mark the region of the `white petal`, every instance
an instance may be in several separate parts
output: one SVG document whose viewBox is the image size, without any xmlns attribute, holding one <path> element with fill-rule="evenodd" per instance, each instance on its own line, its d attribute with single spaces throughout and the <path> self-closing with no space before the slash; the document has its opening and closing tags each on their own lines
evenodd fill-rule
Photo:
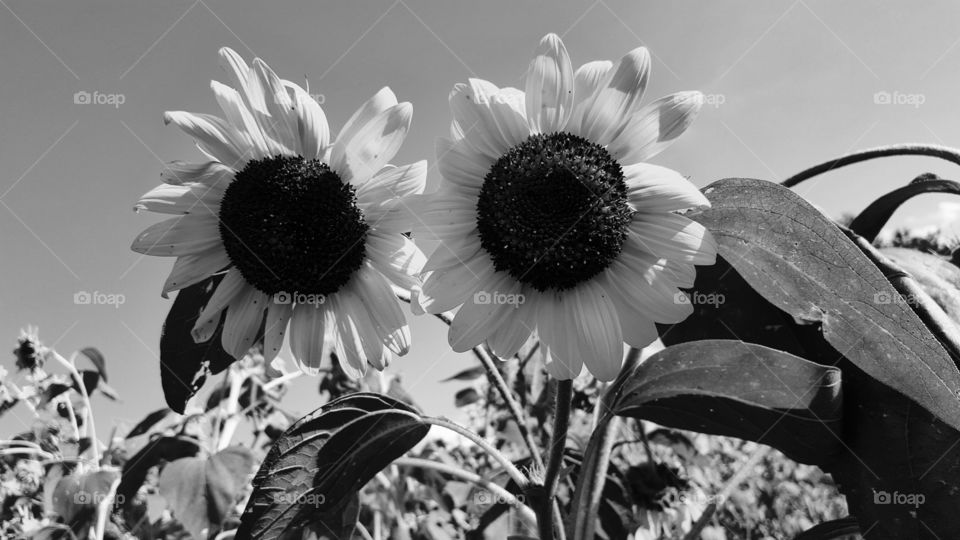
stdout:
<svg viewBox="0 0 960 540">
<path fill-rule="evenodd" d="M 232 301 L 235 297 L 247 288 L 253 288 L 244 279 L 238 269 L 230 269 L 217 286 L 213 294 L 201 312 L 192 330 L 192 336 L 197 343 L 210 339 L 222 312 Z"/>
<path fill-rule="evenodd" d="M 208 251 L 196 254 L 182 256 L 177 259 L 162 289 L 161 296 L 167 298 L 169 292 L 185 288 L 200 282 L 230 265 L 230 260 L 222 247 L 217 247 Z"/>
<path fill-rule="evenodd" d="M 505 359 L 514 355 L 528 340 L 536 324 L 536 314 L 535 293 L 530 291 L 517 293 L 521 296 L 515 298 L 519 301 L 512 309 L 502 313 L 504 320 L 496 330 L 487 340 L 489 346 L 497 357 Z"/>
<path fill-rule="evenodd" d="M 671 169 L 646 163 L 639 163 L 623 167 L 624 178 L 628 190 L 627 194 L 630 204 L 637 210 L 641 212 L 669 212 L 698 207 L 709 207 L 710 203 L 704 195 L 689 181 L 677 172 Z"/>
<path fill-rule="evenodd" d="M 428 259 L 423 269 L 424 272 L 439 270 L 461 264 L 477 255 L 482 247 L 479 235 L 469 235 L 464 238 L 465 242 L 442 242 L 435 250 Z"/>
<path fill-rule="evenodd" d="M 337 142 L 347 142 L 353 138 L 364 126 L 376 117 L 388 109 L 398 104 L 396 97 L 389 87 L 384 87 L 360 107 L 351 117 L 342 128 L 337 138 Z"/>
<path fill-rule="evenodd" d="M 256 339 L 267 305 L 268 296 L 252 287 L 246 287 L 243 291 L 235 296 L 228 306 L 222 336 L 222 345 L 227 353 L 238 359 L 243 357 L 249 350 Z"/>
<path fill-rule="evenodd" d="M 493 163 L 492 159 L 476 152 L 468 145 L 462 142 L 456 143 L 449 139 L 442 138 L 437 140 L 436 149 L 438 170 L 445 181 L 464 190 L 465 194 L 476 196 L 479 192 L 486 175 Z"/>
<path fill-rule="evenodd" d="M 143 195 L 135 206 L 135 210 L 145 210 L 159 213 L 180 215 L 191 214 L 218 214 L 222 192 L 200 183 L 191 183 L 179 185 L 162 184 Z"/>
<path fill-rule="evenodd" d="M 372 230 L 368 235 L 366 249 L 368 259 L 375 269 L 382 273 L 388 280 L 401 289 L 409 290 L 413 287 L 421 285 L 419 276 L 426 261 L 426 257 L 412 240 L 400 234 L 384 234 Z"/>
<path fill-rule="evenodd" d="M 357 195 L 358 203 L 366 214 L 368 208 L 398 197 L 406 197 L 416 194 L 422 194 L 425 188 L 428 165 L 425 159 L 412 164 L 382 169 L 367 182 L 357 189 Z"/>
<path fill-rule="evenodd" d="M 263 91 L 257 79 L 241 56 L 229 48 L 225 47 L 220 49 L 220 63 L 230 77 L 232 82 L 238 89 L 249 109 L 257 113 L 266 114 Z"/>
<path fill-rule="evenodd" d="M 616 308 L 609 293 L 594 279 L 582 284 L 569 294 L 573 302 L 572 310 L 575 325 L 567 330 L 576 335 L 579 353 L 593 376 L 603 382 L 612 381 L 620 371 L 623 359 L 623 338 Z"/>
<path fill-rule="evenodd" d="M 489 158 L 496 159 L 511 146 L 502 136 L 490 107 L 490 98 L 500 90 L 489 82 L 471 78 L 468 84 L 459 83 L 455 85 L 448 98 L 454 119 L 452 130 L 455 141 L 466 145 Z"/>
<path fill-rule="evenodd" d="M 355 291 L 375 326 L 377 334 L 384 344 L 392 351 L 398 355 L 403 356 L 409 351 L 410 343 L 410 331 L 398 300 L 384 276 L 367 263 L 357 272 L 352 283 L 355 287 Z"/>
<path fill-rule="evenodd" d="M 186 215 L 162 221 L 147 228 L 137 236 L 131 246 L 132 250 L 138 253 L 155 256 L 179 256 L 200 253 L 214 248 L 221 245 L 217 215 L 207 214 Z"/>
<path fill-rule="evenodd" d="M 699 92 L 681 92 L 660 99 L 647 105 L 632 115 L 623 130 L 608 144 L 607 149 L 613 157 L 622 163 L 633 163 L 647 161 L 665 149 L 689 127 L 701 109 L 703 101 L 702 96 Z"/>
<path fill-rule="evenodd" d="M 172 123 L 194 138 L 201 149 L 222 163 L 236 169 L 242 168 L 244 163 L 253 157 L 251 146 L 239 133 L 235 128 L 225 121 L 215 116 L 203 114 L 196 114 L 183 111 L 169 111 L 164 114 L 164 122 L 168 124 Z"/>
<path fill-rule="evenodd" d="M 504 322 L 504 314 L 515 308 L 513 303 L 507 302 L 508 299 L 516 299 L 521 286 L 513 277 L 506 273 L 496 273 L 480 283 L 472 296 L 468 296 L 451 324 L 448 334 L 448 341 L 454 352 L 465 352 L 482 343 Z"/>
<path fill-rule="evenodd" d="M 529 65 L 525 80 L 526 116 L 529 124 L 534 132 L 551 133 L 563 129 L 572 110 L 574 101 L 574 72 L 569 56 L 561 39 L 555 34 L 550 33 L 541 40 L 534 58 Z"/>
<path fill-rule="evenodd" d="M 344 312 L 349 315 L 350 326 L 342 326 L 352 331 L 348 334 L 340 336 L 345 340 L 352 340 L 357 356 L 357 362 L 361 364 L 369 364 L 378 363 L 383 356 L 384 343 L 377 324 L 372 316 L 372 312 L 356 287 L 348 285 L 338 292 L 340 303 L 341 313 L 338 313 L 338 331 L 341 331 L 340 320 L 345 320 L 349 318 L 344 316 Z M 375 309 L 379 309 L 385 306 L 369 306 Z M 395 296 L 391 300 L 396 303 Z"/>
<path fill-rule="evenodd" d="M 269 148 L 260 127 L 236 90 L 216 81 L 211 81 L 211 88 L 214 92 L 216 98 L 228 121 L 245 139 L 252 147 L 251 159 L 260 159 L 269 155 Z"/>
<path fill-rule="evenodd" d="M 253 62 L 253 73 L 257 76 L 264 93 L 264 99 L 267 111 L 270 116 L 270 124 L 275 138 L 291 151 L 298 154 L 302 154 L 298 129 L 298 120 L 292 99 L 283 83 L 270 67 L 257 57 Z"/>
<path fill-rule="evenodd" d="M 673 288 L 691 288 L 694 284 L 696 273 L 695 266 L 691 263 L 677 261 L 658 257 L 649 252 L 636 237 L 628 235 L 623 245 L 619 260 L 632 270 L 635 275 L 641 275 L 649 283 L 653 283 L 655 279 L 664 280 L 669 279 Z"/>
<path fill-rule="evenodd" d="M 423 284 L 420 302 L 423 308 L 430 313 L 441 313 L 452 309 L 462 304 L 477 290 L 479 286 L 491 277 L 495 271 L 489 256 L 485 253 L 480 253 L 474 257 L 460 264 L 444 270 L 435 271 L 428 275 Z"/>
<path fill-rule="evenodd" d="M 355 186 L 360 186 L 368 180 L 396 155 L 409 129 L 412 116 L 412 105 L 405 101 L 388 109 L 372 119 L 349 140 L 338 139 L 333 148 L 331 158 L 331 166 L 340 176 L 342 180 Z"/>
<path fill-rule="evenodd" d="M 310 375 L 316 375 L 325 358 L 329 355 L 329 348 L 326 338 L 326 329 L 333 331 L 333 318 L 329 308 L 326 304 L 297 304 L 293 309 L 290 322 L 289 339 L 292 354 L 297 361 L 302 371 Z"/>
<path fill-rule="evenodd" d="M 330 135 L 328 122 L 322 108 L 305 90 L 294 84 L 284 82 L 294 90 L 298 132 L 302 150 L 303 157 L 307 159 L 319 159 L 330 142 Z"/>
<path fill-rule="evenodd" d="M 545 368 L 552 377 L 563 380 L 575 378 L 580 374 L 583 366 L 583 361 L 576 343 L 575 334 L 571 329 L 574 323 L 569 300 L 563 301 L 551 293 L 543 295 L 537 300 L 537 327 L 541 342 L 541 347 L 545 361 Z"/>
<path fill-rule="evenodd" d="M 161 172 L 161 179 L 164 183 L 172 185 L 188 185 L 192 183 L 198 183 L 208 186 L 213 191 L 222 194 L 233 179 L 235 172 L 232 168 L 215 161 L 197 164 L 188 163 L 180 161 L 174 161 L 165 164 L 164 168 Z"/>
<path fill-rule="evenodd" d="M 616 288 L 610 285 L 607 281 L 603 281 L 604 287 L 607 291 L 616 308 L 624 341 L 632 347 L 641 348 L 648 346 L 658 338 L 658 333 L 654 321 L 641 309 L 635 304 L 639 301 L 625 296 Z M 631 280 L 632 276 L 627 276 L 623 278 Z M 616 271 L 611 267 L 610 271 Z"/>
<path fill-rule="evenodd" d="M 274 302 L 269 304 L 264 329 L 264 336 L 263 353 L 265 364 L 270 365 L 270 362 L 276 357 L 283 345 L 284 338 L 287 334 L 287 327 L 292 314 L 292 304 L 282 304 Z"/>
<path fill-rule="evenodd" d="M 574 96 L 575 100 L 574 107 L 567 125 L 570 130 L 579 132 L 584 109 L 591 103 L 595 94 L 599 89 L 601 83 L 605 80 L 613 65 L 611 61 L 595 61 L 584 64 L 574 73 L 575 85 Z"/>
<path fill-rule="evenodd" d="M 609 70 L 595 95 L 584 104 L 579 133 L 586 138 L 601 145 L 606 145 L 621 131 L 624 125 L 639 106 L 648 81 L 650 69 L 650 56 L 646 48 L 640 47 L 628 53 L 618 61 L 617 65 Z"/>
<path fill-rule="evenodd" d="M 640 272 L 615 260 L 607 270 L 605 288 L 620 302 L 629 304 L 641 316 L 658 323 L 670 324 L 682 321 L 692 313 L 693 309 L 686 297 L 680 298 L 683 293 L 679 291 L 668 275 L 660 271 L 655 266 Z"/>
<path fill-rule="evenodd" d="M 341 367 L 350 378 L 360 378 L 366 373 L 368 364 L 363 346 L 363 337 L 360 329 L 355 321 L 349 304 L 351 300 L 348 295 L 342 295 L 337 293 L 334 298 L 336 314 L 334 346 L 340 362 Z"/>
<path fill-rule="evenodd" d="M 419 221 L 414 230 L 419 234 L 435 239 L 446 241 L 462 238 L 473 232 L 476 228 L 476 200 L 461 193 L 447 191 L 434 193 L 423 196 L 416 204 Z"/>
<path fill-rule="evenodd" d="M 638 213 L 629 227 L 630 235 L 647 251 L 658 257 L 700 265 L 711 265 L 716 262 L 717 246 L 710 232 L 702 225 L 688 218 L 675 214 L 650 214 Z"/>
</svg>

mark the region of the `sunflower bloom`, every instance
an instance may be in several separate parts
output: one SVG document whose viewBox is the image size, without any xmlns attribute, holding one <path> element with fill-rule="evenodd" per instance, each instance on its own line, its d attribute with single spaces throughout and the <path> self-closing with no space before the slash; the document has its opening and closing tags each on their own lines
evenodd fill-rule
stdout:
<svg viewBox="0 0 960 540">
<path fill-rule="evenodd" d="M 235 52 L 224 47 L 219 56 L 232 86 L 213 81 L 211 85 L 224 117 L 178 111 L 167 112 L 164 118 L 192 136 L 209 161 L 195 164 L 171 163 L 162 173 L 164 184 L 143 195 L 136 208 L 177 216 L 147 228 L 133 241 L 132 250 L 148 255 L 178 257 L 161 294 L 196 284 L 216 273 L 225 273 L 192 332 L 198 342 L 209 340 L 226 309 L 222 341 L 225 351 L 240 359 L 254 343 L 262 326 L 264 357 L 269 364 L 286 339 L 302 370 L 314 374 L 330 351 L 335 349 L 349 375 L 361 377 L 368 363 L 382 370 L 393 354 L 404 355 L 410 347 L 409 327 L 393 290 L 417 287 L 425 257 L 404 234 L 412 228 L 406 198 L 422 193 L 426 178 L 426 161 L 400 166 L 389 165 L 407 134 L 413 112 L 410 103 L 399 103 L 388 87 L 381 90 L 357 110 L 332 142 L 324 110 L 303 88 L 278 76 L 258 58 L 250 66 Z"/>
<path fill-rule="evenodd" d="M 577 377 L 585 361 L 589 371 L 599 380 L 613 380 L 622 365 L 623 343 L 642 348 L 658 338 L 654 323 L 677 323 L 694 309 L 678 289 L 693 287 L 696 266 L 714 263 L 717 247 L 706 228 L 677 212 L 710 205 L 704 196 L 678 172 L 646 162 L 678 137 L 694 119 L 702 104 L 701 93 L 680 92 L 641 106 L 651 63 L 646 48 L 633 49 L 616 63 L 595 60 L 574 71 L 562 40 L 552 33 L 543 38 L 525 76 L 525 89 L 501 88 L 478 78 L 455 86 L 449 97 L 453 116 L 451 138 L 438 141 L 438 168 L 444 180 L 438 193 L 423 196 L 421 217 L 425 231 L 441 243 L 427 263 L 420 301 L 426 312 L 437 313 L 460 307 L 447 337 L 454 350 L 463 351 L 486 342 L 499 357 L 511 357 L 536 330 L 542 345 L 548 371 L 558 379 Z"/>
</svg>

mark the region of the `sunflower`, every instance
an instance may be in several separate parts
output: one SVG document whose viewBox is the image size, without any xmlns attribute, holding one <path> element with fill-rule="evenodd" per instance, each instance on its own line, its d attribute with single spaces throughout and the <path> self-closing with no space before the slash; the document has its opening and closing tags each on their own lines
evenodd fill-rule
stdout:
<svg viewBox="0 0 960 540">
<path fill-rule="evenodd" d="M 220 49 L 220 60 L 233 85 L 210 83 L 225 117 L 176 111 L 166 113 L 164 118 L 192 136 L 209 161 L 195 164 L 173 162 L 162 172 L 163 184 L 144 195 L 135 208 L 178 216 L 146 228 L 131 245 L 135 253 L 177 258 L 161 294 L 188 287 L 221 272 L 223 276 L 192 332 L 198 343 L 210 339 L 226 309 L 222 338 L 224 350 L 240 359 L 254 343 L 262 326 L 264 357 L 269 364 L 286 338 L 302 370 L 314 374 L 331 350 L 336 350 L 350 376 L 361 377 L 368 363 L 381 370 L 393 354 L 404 355 L 410 347 L 409 328 L 394 291 L 417 286 L 425 257 L 404 233 L 410 231 L 412 218 L 405 199 L 423 192 L 427 169 L 425 160 L 404 166 L 388 166 L 407 134 L 413 110 L 409 103 L 399 103 L 390 88 L 383 88 L 357 110 L 332 142 L 324 111 L 305 89 L 279 77 L 259 58 L 250 67 L 234 50 Z"/>
<path fill-rule="evenodd" d="M 699 92 L 680 92 L 641 106 L 651 63 L 646 48 L 636 48 L 616 62 L 594 61 L 574 70 L 561 38 L 551 33 L 542 39 L 525 75 L 525 89 L 501 88 L 478 78 L 455 86 L 449 97 L 453 115 L 451 138 L 438 141 L 438 166 L 443 179 L 439 192 L 423 196 L 421 218 L 425 231 L 441 242 L 425 266 L 425 281 L 418 296 L 424 310 L 435 314 L 459 307 L 447 338 L 455 351 L 465 351 L 484 342 L 500 357 L 511 357 L 536 330 L 542 344 L 548 372 L 558 379 L 577 377 L 584 364 L 598 380 L 613 380 L 622 365 L 623 344 L 645 347 L 658 338 L 654 323 L 677 323 L 693 312 L 689 300 L 679 289 L 693 287 L 696 265 L 714 264 L 717 247 L 706 228 L 678 212 L 710 205 L 704 196 L 676 171 L 646 163 L 687 129 L 703 103 Z"/>
</svg>

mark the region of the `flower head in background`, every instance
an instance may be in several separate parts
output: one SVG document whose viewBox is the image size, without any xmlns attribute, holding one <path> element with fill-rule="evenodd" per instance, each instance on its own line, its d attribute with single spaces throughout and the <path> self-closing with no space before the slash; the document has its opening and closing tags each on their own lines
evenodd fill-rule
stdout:
<svg viewBox="0 0 960 540">
<path fill-rule="evenodd" d="M 161 174 L 165 183 L 144 195 L 136 208 L 178 216 L 145 229 L 132 244 L 133 251 L 149 255 L 178 257 L 162 294 L 195 284 L 218 272 L 226 272 L 192 332 L 197 342 L 209 339 L 226 309 L 222 343 L 225 350 L 238 359 L 248 351 L 264 325 L 264 356 L 268 365 L 280 349 L 288 329 L 292 354 L 306 372 L 315 372 L 331 349 L 336 350 L 350 376 L 362 376 L 368 363 L 382 370 L 392 354 L 406 354 L 410 341 L 409 329 L 393 289 L 419 286 L 418 275 L 426 259 L 404 234 L 412 228 L 405 198 L 423 192 L 426 178 L 426 161 L 403 166 L 388 166 L 407 134 L 413 112 L 410 103 L 399 103 L 388 87 L 381 90 L 354 113 L 333 141 L 321 106 L 300 86 L 280 78 L 258 58 L 250 66 L 235 52 L 224 47 L 219 55 L 233 87 L 213 81 L 211 85 L 224 117 L 178 111 L 167 112 L 164 118 L 192 136 L 209 161 L 197 164 L 173 163 Z"/>
<path fill-rule="evenodd" d="M 29 325 L 26 329 L 21 329 L 18 339 L 18 345 L 13 351 L 15 358 L 15 365 L 19 371 L 28 371 L 32 373 L 42 372 L 42 369 L 50 352 L 48 348 L 41 343 L 38 336 L 38 328 Z M 0 380 L 6 376 L 6 371 L 3 370 Z"/>
<path fill-rule="evenodd" d="M 427 312 L 438 313 L 461 306 L 449 331 L 450 345 L 461 352 L 485 341 L 501 358 L 513 355 L 536 329 L 544 349 L 547 369 L 558 379 L 578 376 L 584 363 L 596 378 L 607 381 L 614 378 L 622 365 L 623 343 L 642 348 L 658 338 L 654 322 L 680 322 L 693 311 L 689 302 L 680 301 L 678 289 L 693 286 L 696 266 L 715 262 L 716 244 L 703 226 L 676 212 L 710 204 L 697 189 L 676 171 L 645 163 L 675 140 L 691 123 L 703 103 L 698 92 L 676 93 L 641 106 L 651 64 L 647 49 L 637 48 L 616 62 L 591 61 L 575 71 L 559 36 L 544 36 L 526 74 L 525 89 L 501 88 L 478 78 L 456 86 L 449 97 L 453 114 L 451 139 L 438 142 L 438 166 L 444 181 L 439 192 L 424 197 L 422 216 L 426 234 L 433 234 L 441 243 L 428 262 L 420 299 Z"/>
</svg>

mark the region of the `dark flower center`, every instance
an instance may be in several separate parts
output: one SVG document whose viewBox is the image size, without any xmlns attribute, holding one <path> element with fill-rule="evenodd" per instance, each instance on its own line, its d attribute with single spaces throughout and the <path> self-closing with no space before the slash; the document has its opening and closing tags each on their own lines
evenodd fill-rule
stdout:
<svg viewBox="0 0 960 540">
<path fill-rule="evenodd" d="M 355 189 L 319 160 L 307 160 L 301 157 L 278 156 L 249 162 L 236 176 L 225 192 L 220 209 L 220 235 L 229 258 L 247 282 L 266 294 L 332 294 L 346 283 L 364 261 L 366 235 L 369 228 L 356 202 Z"/>
<path fill-rule="evenodd" d="M 560 133 L 534 135 L 505 153 L 491 168 L 484 180 L 477 206 L 477 223 L 483 248 L 489 253 L 497 270 L 505 272 L 540 291 L 569 289 L 603 271 L 620 253 L 633 212 L 627 204 L 627 192 L 621 167 L 604 148 L 575 135 Z"/>
</svg>

